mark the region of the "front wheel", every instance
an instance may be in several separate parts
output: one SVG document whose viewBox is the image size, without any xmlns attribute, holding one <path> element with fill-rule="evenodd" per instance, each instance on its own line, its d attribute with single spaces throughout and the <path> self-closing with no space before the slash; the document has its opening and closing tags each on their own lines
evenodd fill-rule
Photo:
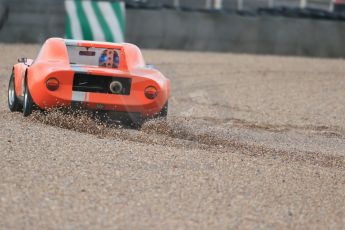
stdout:
<svg viewBox="0 0 345 230">
<path fill-rule="evenodd" d="M 33 103 L 34 105 L 28 86 L 26 82 L 25 87 L 24 95 L 23 106 L 23 113 L 24 117 L 28 116 L 32 113 L 33 109 Z"/>
<path fill-rule="evenodd" d="M 14 76 L 13 72 L 12 72 L 9 83 L 8 88 L 8 105 L 11 112 L 20 111 L 20 103 L 16 95 L 15 88 L 15 83 Z"/>
</svg>

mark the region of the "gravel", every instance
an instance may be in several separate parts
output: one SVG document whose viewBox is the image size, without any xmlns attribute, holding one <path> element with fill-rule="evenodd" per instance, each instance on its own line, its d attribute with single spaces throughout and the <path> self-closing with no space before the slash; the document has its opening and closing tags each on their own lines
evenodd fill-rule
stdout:
<svg viewBox="0 0 345 230">
<path fill-rule="evenodd" d="M 93 119 L 86 114 L 72 114 L 54 110 L 46 114 L 37 112 L 25 119 L 20 113 L 10 113 L 7 107 L 7 85 L 11 69 L 17 58 L 23 56 L 34 57 L 39 49 L 38 45 L 0 44 L 0 162 L 0 228 L 5 229 L 167 229 L 237 229 L 293 228 L 298 229 L 343 229 L 345 225 L 345 118 L 345 62 L 341 59 L 318 59 L 289 57 L 147 50 L 142 51 L 148 63 L 152 63 L 172 80 L 169 117 L 167 121 L 158 120 L 145 123 L 141 130 L 128 129 Z"/>
</svg>

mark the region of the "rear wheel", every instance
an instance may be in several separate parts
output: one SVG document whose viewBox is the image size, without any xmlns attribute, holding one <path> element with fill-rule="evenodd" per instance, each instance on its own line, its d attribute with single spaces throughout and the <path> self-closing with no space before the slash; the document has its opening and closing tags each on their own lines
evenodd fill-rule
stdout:
<svg viewBox="0 0 345 230">
<path fill-rule="evenodd" d="M 12 72 L 9 83 L 8 88 L 8 105 L 11 112 L 20 111 L 20 103 L 18 99 L 16 94 L 15 89 L 14 73 Z"/>
<path fill-rule="evenodd" d="M 164 105 L 162 109 L 158 115 L 158 118 L 167 118 L 168 112 L 168 100 L 165 105 Z"/>
<path fill-rule="evenodd" d="M 141 117 L 139 118 L 132 118 L 122 119 L 122 121 L 121 121 L 124 126 L 135 129 L 140 129 L 142 127 L 143 123 L 144 122 L 142 118 Z"/>
<path fill-rule="evenodd" d="M 23 105 L 23 114 L 25 117 L 30 115 L 31 114 L 33 110 L 33 105 L 34 105 L 28 86 L 26 81 L 25 86 L 24 96 Z"/>
</svg>

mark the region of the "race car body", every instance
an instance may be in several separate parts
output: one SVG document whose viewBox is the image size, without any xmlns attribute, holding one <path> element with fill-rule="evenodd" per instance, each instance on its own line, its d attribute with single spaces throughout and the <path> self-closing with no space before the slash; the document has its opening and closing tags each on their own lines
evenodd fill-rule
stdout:
<svg viewBox="0 0 345 230">
<path fill-rule="evenodd" d="M 30 115 L 34 105 L 43 110 L 58 107 L 77 107 L 91 110 L 110 111 L 120 113 L 124 113 L 144 119 L 159 116 L 166 116 L 170 89 L 170 81 L 157 70 L 146 65 L 138 47 L 132 44 L 124 43 L 119 44 L 115 43 L 69 40 L 58 38 L 50 38 L 44 44 L 35 60 L 22 58 L 13 68 L 13 72 L 10 80 L 8 94 L 8 103 L 11 111 L 23 110 L 24 117 Z"/>
</svg>

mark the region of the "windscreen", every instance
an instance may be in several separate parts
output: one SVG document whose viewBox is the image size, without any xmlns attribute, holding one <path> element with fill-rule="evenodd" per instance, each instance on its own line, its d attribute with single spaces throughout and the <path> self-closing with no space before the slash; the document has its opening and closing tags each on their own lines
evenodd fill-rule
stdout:
<svg viewBox="0 0 345 230">
<path fill-rule="evenodd" d="M 74 46 L 67 46 L 68 56 L 69 54 L 69 60 L 71 65 L 83 65 L 103 67 L 110 68 L 118 68 L 120 61 L 120 50 L 115 49 L 99 48 L 90 47 Z"/>
</svg>

